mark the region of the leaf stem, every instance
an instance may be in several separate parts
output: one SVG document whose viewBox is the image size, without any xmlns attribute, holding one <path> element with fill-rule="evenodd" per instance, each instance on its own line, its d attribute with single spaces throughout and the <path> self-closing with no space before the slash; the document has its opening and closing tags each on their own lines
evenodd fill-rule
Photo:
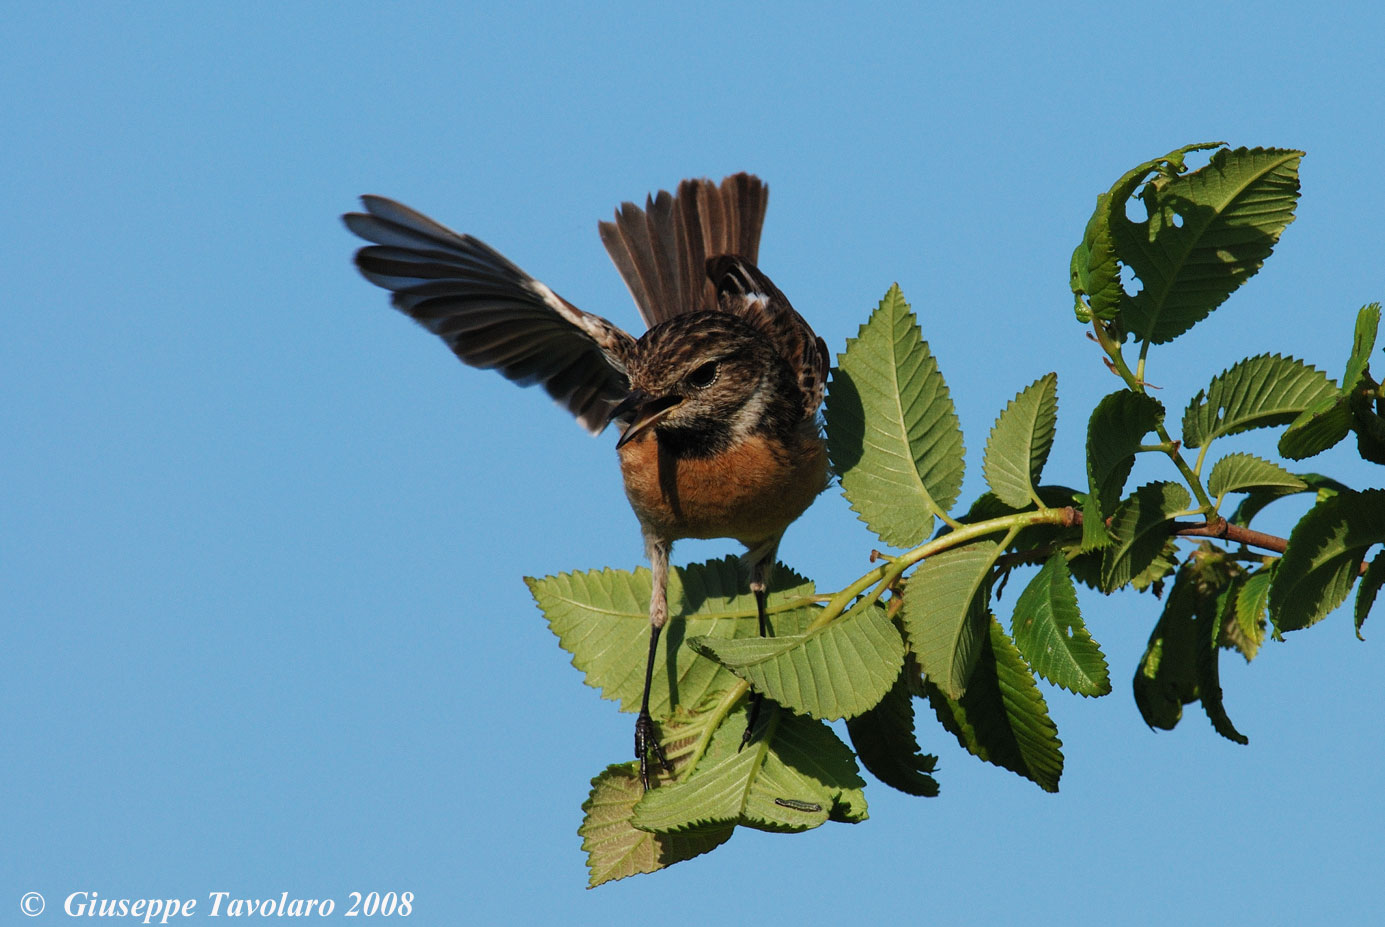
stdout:
<svg viewBox="0 0 1385 927">
<path fill-rule="evenodd" d="M 805 634 L 824 626 L 837 618 L 854 604 L 854 600 L 872 586 L 876 586 L 866 601 L 876 601 L 910 567 L 928 557 L 992 534 L 1007 533 L 1006 545 L 1022 528 L 1043 524 L 1070 526 L 1080 523 L 1080 515 L 1074 507 L 1059 508 L 1045 508 L 1008 515 L 970 524 L 965 524 L 895 557 L 859 578 L 831 598 L 821 613 L 806 629 Z"/>
</svg>

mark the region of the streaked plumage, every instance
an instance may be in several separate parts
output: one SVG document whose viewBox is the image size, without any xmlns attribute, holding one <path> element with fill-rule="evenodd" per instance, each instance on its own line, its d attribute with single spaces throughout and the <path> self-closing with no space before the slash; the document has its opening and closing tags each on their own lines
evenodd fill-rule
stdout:
<svg viewBox="0 0 1385 927">
<path fill-rule="evenodd" d="M 643 209 L 627 201 L 599 231 L 649 330 L 638 340 L 601 317 L 580 311 L 483 242 L 455 232 L 387 198 L 363 196 L 364 212 L 345 215 L 346 226 L 373 245 L 358 250 L 355 262 L 368 280 L 393 292 L 392 304 L 441 337 L 468 365 L 492 368 L 520 384 L 540 384 L 588 430 L 598 434 L 613 417 L 625 425 L 617 447 L 627 494 L 640 522 L 653 572 L 650 645 L 642 710 L 636 724 L 636 749 L 646 787 L 651 754 L 667 767 L 647 710 L 658 635 L 667 619 L 666 589 L 669 552 L 674 541 L 690 537 L 730 537 L 745 544 L 762 634 L 766 632 L 765 587 L 782 534 L 827 484 L 827 457 L 817 421 L 827 375 L 827 347 L 756 264 L 768 188 L 750 174 L 736 174 L 722 181 L 684 180 L 675 195 L 664 192 L 648 197 Z"/>
</svg>

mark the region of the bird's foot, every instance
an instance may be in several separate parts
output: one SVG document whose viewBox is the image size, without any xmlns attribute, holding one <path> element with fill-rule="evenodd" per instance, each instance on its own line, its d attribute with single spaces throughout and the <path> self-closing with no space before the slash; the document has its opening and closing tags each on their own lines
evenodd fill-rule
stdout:
<svg viewBox="0 0 1385 927">
<path fill-rule="evenodd" d="M 659 741 L 658 734 L 652 719 L 646 710 L 642 710 L 636 719 L 635 734 L 635 751 L 640 767 L 640 777 L 646 792 L 650 787 L 650 755 L 654 757 L 665 772 L 672 774 L 673 770 Z"/>
<path fill-rule="evenodd" d="M 742 749 L 752 741 L 755 729 L 757 725 L 764 695 L 752 689 L 749 694 L 747 718 L 747 723 L 739 749 Z"/>
</svg>

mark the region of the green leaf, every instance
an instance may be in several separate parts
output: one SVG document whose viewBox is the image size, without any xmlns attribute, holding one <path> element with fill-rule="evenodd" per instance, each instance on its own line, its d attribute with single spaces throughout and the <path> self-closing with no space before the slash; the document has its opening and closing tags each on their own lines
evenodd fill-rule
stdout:
<svg viewBox="0 0 1385 927">
<path fill-rule="evenodd" d="M 1325 373 L 1294 358 L 1262 354 L 1241 361 L 1214 377 L 1207 389 L 1193 397 L 1183 416 L 1183 442 L 1186 447 L 1195 448 L 1220 437 L 1258 428 L 1275 426 L 1291 422 L 1301 414 L 1327 398 L 1338 395 L 1338 387 Z"/>
<path fill-rule="evenodd" d="M 1374 350 L 1381 313 L 1380 302 L 1367 304 L 1359 310 L 1355 326 L 1352 348 L 1342 382 L 1342 390 L 1349 393 L 1354 390 L 1368 370 L 1370 353 Z"/>
<path fill-rule="evenodd" d="M 1121 504 L 1112 518 L 1110 530 L 1116 542 L 1102 553 L 1101 590 L 1110 594 L 1125 585 L 1154 562 L 1164 548 L 1170 533 L 1168 523 L 1178 516 L 1188 514 L 1191 498 L 1182 486 L 1172 482 L 1163 481 L 1147 484 L 1139 488 Z"/>
<path fill-rule="evenodd" d="M 805 634 L 758 638 L 690 638 L 687 645 L 751 683 L 753 687 L 789 709 L 821 719 L 834 720 L 858 715 L 876 705 L 898 678 L 904 659 L 904 646 L 898 631 L 878 603 L 857 607 L 824 626 Z"/>
<path fill-rule="evenodd" d="M 999 500 L 1016 508 L 1023 508 L 1038 500 L 1036 486 L 1053 443 L 1057 413 L 1056 373 L 1050 373 L 1037 380 L 1014 398 L 1000 414 L 990 434 L 985 451 L 983 469 L 987 482 Z"/>
<path fill-rule="evenodd" d="M 1112 539 L 1104 520 L 1116 508 L 1134 462 L 1134 455 L 1148 433 L 1154 430 L 1163 419 L 1164 409 L 1158 401 L 1142 393 L 1120 390 L 1106 396 L 1098 403 L 1089 420 L 1087 439 L 1087 462 L 1090 492 L 1083 510 L 1083 551 L 1108 545 Z"/>
<path fill-rule="evenodd" d="M 1155 557 L 1146 567 L 1131 578 L 1129 585 L 1133 590 L 1142 592 L 1148 589 L 1155 589 L 1158 596 L 1159 584 L 1178 567 L 1180 562 L 1178 546 L 1171 536 Z"/>
<path fill-rule="evenodd" d="M 730 839 L 734 826 L 721 826 L 670 834 L 657 834 L 636 829 L 631 822 L 635 805 L 644 795 L 637 762 L 611 765 L 593 781 L 591 793 L 582 806 L 584 818 L 578 830 L 587 859 L 590 887 L 637 874 L 653 872 L 709 851 Z"/>
<path fill-rule="evenodd" d="M 1339 394 L 1322 399 L 1296 417 L 1280 438 L 1278 445 L 1279 453 L 1290 459 L 1304 459 L 1325 451 L 1341 441 L 1350 431 L 1353 418 L 1348 395 Z"/>
<path fill-rule="evenodd" d="M 988 540 L 982 540 L 929 557 L 914 572 L 907 584 L 901 616 L 909 645 L 929 679 L 951 698 L 961 698 L 986 638 L 988 595 L 986 586 L 991 568 L 1002 551 L 998 543 Z"/>
<path fill-rule="evenodd" d="M 648 610 L 652 584 L 649 570 L 642 568 L 632 572 L 609 570 L 570 573 L 525 581 L 563 649 L 573 654 L 573 665 L 585 674 L 587 684 L 600 690 L 603 697 L 620 702 L 622 712 L 639 710 L 649 638 Z M 693 705 L 740 682 L 730 671 L 682 646 L 685 637 L 759 637 L 755 599 L 745 588 L 744 574 L 735 557 L 671 570 L 667 596 L 671 619 L 660 639 L 651 691 L 651 714 L 657 721 L 672 717 L 670 677 L 680 705 Z M 785 635 L 803 633 L 816 611 L 805 602 L 814 593 L 811 583 L 779 564 L 772 573 L 768 601 L 774 632 Z M 804 608 L 778 612 L 785 602 L 804 601 Z"/>
<path fill-rule="evenodd" d="M 1200 603 L 1191 578 L 1191 569 L 1185 565 L 1180 571 L 1166 600 L 1164 609 L 1150 636 L 1146 650 L 1138 665 L 1132 684 L 1135 701 L 1144 721 L 1153 728 L 1172 730 L 1181 719 L 1183 706 L 1198 699 L 1198 666 L 1201 636 L 1197 622 L 1196 610 Z"/>
<path fill-rule="evenodd" d="M 1060 740 L 1028 665 L 995 619 L 990 616 L 975 672 L 965 694 L 959 699 L 951 699 L 931 679 L 925 680 L 925 690 L 939 720 L 965 749 L 982 759 L 1034 781 L 1046 791 L 1057 792 L 1063 764 Z"/>
<path fill-rule="evenodd" d="M 1304 459 L 1325 451 L 1339 442 L 1354 428 L 1358 433 L 1358 447 L 1363 458 L 1378 462 L 1385 459 L 1385 427 L 1380 426 L 1379 417 L 1371 413 L 1367 392 L 1373 390 L 1375 385 L 1367 376 L 1369 356 L 1374 346 L 1380 318 L 1380 304 L 1372 303 L 1359 310 L 1355 326 L 1353 344 L 1340 391 L 1331 396 L 1325 395 L 1300 413 L 1281 437 L 1278 447 L 1280 453 L 1291 459 Z"/>
<path fill-rule="evenodd" d="M 1385 581 L 1385 551 L 1376 555 L 1367 567 L 1362 577 L 1355 606 L 1354 618 L 1355 632 L 1358 639 L 1364 640 L 1361 630 L 1381 586 Z"/>
<path fill-rule="evenodd" d="M 932 532 L 933 518 L 947 513 L 958 498 L 965 468 L 961 429 L 946 384 L 897 285 L 891 288 L 856 338 L 848 340 L 846 353 L 839 355 L 826 406 L 827 435 L 830 458 L 851 507 L 883 542 L 897 547 L 913 547 Z"/>
<path fill-rule="evenodd" d="M 1076 693 L 1088 696 L 1100 696 L 1110 692 L 1108 667 L 1099 647 L 1086 630 L 1078 606 L 1076 593 L 1066 560 L 1062 554 L 1053 554 L 1045 563 L 1017 599 L 1012 620 L 1014 642 L 1037 674 L 1053 683 Z"/>
<path fill-rule="evenodd" d="M 1350 396 L 1349 403 L 1353 417 L 1352 428 L 1356 431 L 1358 451 L 1363 460 L 1378 464 L 1385 464 L 1385 419 L 1381 413 L 1385 408 L 1385 403 L 1378 399 L 1371 401 L 1370 397 L 1363 391 L 1369 388 L 1370 379 L 1368 374 L 1364 374 L 1355 393 Z"/>
<path fill-rule="evenodd" d="M 1208 165 L 1185 176 L 1161 175 L 1145 185 L 1141 197 L 1149 217 L 1137 223 L 1127 218 L 1123 208 L 1112 211 L 1111 230 L 1117 255 L 1141 279 L 1139 294 L 1122 302 L 1121 324 L 1143 341 L 1162 344 L 1180 335 L 1209 314 L 1263 265 L 1286 226 L 1293 220 L 1299 192 L 1298 167 L 1303 152 L 1291 150 L 1242 148 L 1216 152 Z"/>
<path fill-rule="evenodd" d="M 930 797 L 939 795 L 939 783 L 930 775 L 935 769 L 938 757 L 922 753 L 916 740 L 912 694 L 906 674 L 911 670 L 906 666 L 891 689 L 877 705 L 864 713 L 847 720 L 847 729 L 859 760 L 880 781 L 906 794 Z"/>
<path fill-rule="evenodd" d="M 704 828 L 737 824 L 774 832 L 797 832 L 814 828 L 830 820 L 853 823 L 867 818 L 862 781 L 853 755 L 825 723 L 794 714 L 770 702 L 765 702 L 754 738 L 748 745 L 741 744 L 747 716 L 744 707 L 732 713 L 716 731 L 701 761 L 687 780 L 649 790 L 634 808 L 633 823 L 637 828 L 658 833 L 698 831 Z"/>
<path fill-rule="evenodd" d="M 1236 596 L 1234 622 L 1237 631 L 1233 638 L 1235 645 L 1249 663 L 1256 655 L 1265 635 L 1267 606 L 1270 586 L 1273 576 L 1273 567 L 1258 571 L 1247 578 L 1240 585 Z"/>
<path fill-rule="evenodd" d="M 1197 666 L 1198 674 L 1198 695 L 1208 719 L 1217 733 L 1231 741 L 1244 745 L 1248 743 L 1248 738 L 1236 729 L 1225 710 L 1222 690 L 1219 678 L 1220 634 L 1223 623 L 1235 623 L 1236 591 L 1239 583 L 1234 582 L 1222 588 L 1207 616 L 1199 616 L 1199 630 L 1203 632 L 1199 642 L 1200 652 Z"/>
<path fill-rule="evenodd" d="M 1111 239 L 1109 217 L 1111 197 L 1109 193 L 1098 194 L 1097 205 L 1085 228 L 1083 238 L 1074 250 L 1070 263 L 1070 285 L 1075 297 L 1075 314 L 1082 323 L 1090 322 L 1093 316 L 1107 322 L 1116 318 L 1124 294 L 1120 278 L 1120 265 Z"/>
<path fill-rule="evenodd" d="M 1349 487 L 1332 478 L 1310 472 L 1295 474 L 1304 483 L 1306 488 L 1298 491 L 1284 490 L 1254 490 L 1239 504 L 1228 519 L 1231 523 L 1245 527 L 1249 526 L 1254 517 L 1268 505 L 1287 496 L 1303 492 L 1312 492 L 1317 494 L 1320 500 L 1338 492 L 1351 491 Z"/>
<path fill-rule="evenodd" d="M 1207 490 L 1216 500 L 1230 492 L 1266 489 L 1282 492 L 1297 492 L 1305 489 L 1307 484 L 1295 475 L 1273 463 L 1248 453 L 1234 453 L 1222 458 L 1213 467 L 1207 482 Z"/>
<path fill-rule="evenodd" d="M 1385 539 L 1385 490 L 1374 489 L 1361 492 L 1343 492 L 1319 502 L 1294 527 L 1272 583 L 1269 600 L 1271 619 L 1277 629 L 1287 631 L 1305 628 L 1319 621 L 1345 600 L 1369 547 Z"/>
<path fill-rule="evenodd" d="M 1070 284 L 1076 300 L 1076 314 L 1085 323 L 1093 316 L 1106 321 L 1115 320 L 1126 297 L 1120 279 L 1120 265 L 1112 235 L 1112 224 L 1118 213 L 1123 220 L 1127 202 L 1152 171 L 1170 175 L 1185 171 L 1184 156 L 1190 152 L 1221 147 L 1224 142 L 1189 144 L 1163 157 L 1146 162 L 1125 173 L 1107 192 L 1098 195 L 1096 209 L 1086 225 L 1083 239 L 1073 253 L 1070 268 Z"/>
</svg>

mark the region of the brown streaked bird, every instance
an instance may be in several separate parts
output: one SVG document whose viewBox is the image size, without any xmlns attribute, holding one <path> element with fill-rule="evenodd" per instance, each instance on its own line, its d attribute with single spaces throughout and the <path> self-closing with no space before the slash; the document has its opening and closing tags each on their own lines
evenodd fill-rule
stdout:
<svg viewBox="0 0 1385 927">
<path fill-rule="evenodd" d="M 671 545 L 682 538 L 732 538 L 744 544 L 762 637 L 767 633 L 766 587 L 782 534 L 827 485 L 827 455 L 818 420 L 828 369 L 827 347 L 755 263 L 769 190 L 758 178 L 741 172 L 722 181 L 684 180 L 674 196 L 664 191 L 648 198 L 644 210 L 627 201 L 599 231 L 649 330 L 638 340 L 603 318 L 579 310 L 478 239 L 451 230 L 390 199 L 363 196 L 364 212 L 344 215 L 347 228 L 373 244 L 358 251 L 354 260 L 366 279 L 393 292 L 392 304 L 441 337 L 465 364 L 494 370 L 523 385 L 540 384 L 594 435 L 615 419 L 624 425 L 617 447 L 626 493 L 640 523 L 652 571 L 649 650 L 634 745 L 646 789 L 651 757 L 670 770 L 648 709 L 659 634 L 669 618 L 666 594 Z M 753 695 L 746 740 L 752 736 L 759 699 Z"/>
</svg>

